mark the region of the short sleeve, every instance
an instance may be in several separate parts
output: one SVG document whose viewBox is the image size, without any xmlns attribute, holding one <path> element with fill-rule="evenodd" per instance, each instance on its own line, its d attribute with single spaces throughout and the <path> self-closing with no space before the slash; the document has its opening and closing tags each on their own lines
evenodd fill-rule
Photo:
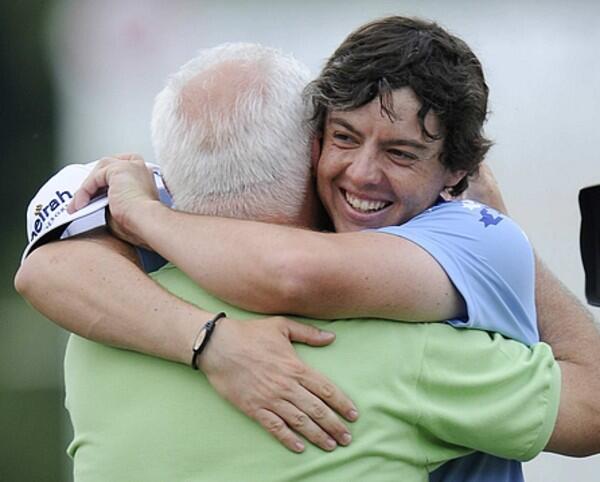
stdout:
<svg viewBox="0 0 600 482">
<path fill-rule="evenodd" d="M 452 326 L 494 331 L 524 343 L 531 344 L 539 340 L 535 308 L 534 287 L 534 258 L 532 249 L 526 236 L 517 224 L 506 216 L 482 204 L 468 201 L 441 202 L 402 225 L 382 228 L 376 231 L 403 237 L 423 248 L 440 264 L 464 299 L 467 310 L 466 318 L 447 320 Z"/>
<path fill-rule="evenodd" d="M 560 370 L 548 345 L 541 343 L 528 347 L 518 342 L 506 339 L 498 334 L 491 334 L 473 330 L 457 330 L 438 332 L 444 326 L 440 324 L 428 324 L 430 335 L 427 339 L 420 379 L 417 385 L 418 401 L 421 411 L 419 418 L 419 427 L 439 440 L 506 458 L 523 461 L 531 459 L 544 449 L 552 433 L 557 416 L 560 398 Z"/>
</svg>

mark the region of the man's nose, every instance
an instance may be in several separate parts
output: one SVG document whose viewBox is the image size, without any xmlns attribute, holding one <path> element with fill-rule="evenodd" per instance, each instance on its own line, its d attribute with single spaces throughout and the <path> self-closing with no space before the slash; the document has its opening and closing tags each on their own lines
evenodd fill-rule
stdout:
<svg viewBox="0 0 600 482">
<path fill-rule="evenodd" d="M 357 153 L 352 159 L 350 164 L 345 171 L 347 175 L 356 187 L 365 187 L 378 185 L 381 180 L 381 173 L 375 152 L 371 149 L 366 148 Z"/>
</svg>

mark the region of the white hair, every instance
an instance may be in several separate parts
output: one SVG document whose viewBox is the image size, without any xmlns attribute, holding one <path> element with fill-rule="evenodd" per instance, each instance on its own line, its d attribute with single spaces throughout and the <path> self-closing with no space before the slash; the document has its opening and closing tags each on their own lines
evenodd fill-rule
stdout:
<svg viewBox="0 0 600 482">
<path fill-rule="evenodd" d="M 198 56 L 181 67 L 168 81 L 167 86 L 156 96 L 152 119 L 152 137 L 157 162 L 161 165 L 166 183 L 173 196 L 175 208 L 183 211 L 231 217 L 266 220 L 283 218 L 290 219 L 298 215 L 302 207 L 310 173 L 310 128 L 307 122 L 308 108 L 301 93 L 311 77 L 308 68 L 292 57 L 278 50 L 254 44 L 231 43 L 200 51 Z"/>
</svg>

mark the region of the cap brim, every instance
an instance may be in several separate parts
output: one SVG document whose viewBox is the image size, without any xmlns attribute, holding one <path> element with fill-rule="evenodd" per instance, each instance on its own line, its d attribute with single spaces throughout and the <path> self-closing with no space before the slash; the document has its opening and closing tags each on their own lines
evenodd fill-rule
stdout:
<svg viewBox="0 0 600 482">
<path fill-rule="evenodd" d="M 29 242 L 23 254 L 22 260 L 36 247 L 50 240 L 59 238 L 66 227 L 75 220 L 80 219 L 106 207 L 108 200 L 105 195 L 96 197 L 87 205 L 75 213 L 69 214 L 67 208 L 75 193 L 93 169 L 97 162 L 86 164 L 75 164 L 66 166 L 48 180 L 40 189 L 29 204 L 27 214 L 27 232 Z"/>
<path fill-rule="evenodd" d="M 66 204 L 64 207 L 64 212 L 59 213 L 50 224 L 48 227 L 44 226 L 38 234 L 30 242 L 25 249 L 22 258 L 23 259 L 29 255 L 32 250 L 50 241 L 55 240 L 60 238 L 63 232 L 72 222 L 90 215 L 104 209 L 108 204 L 108 199 L 106 195 L 96 198 L 83 208 L 72 214 L 66 213 Z"/>
</svg>

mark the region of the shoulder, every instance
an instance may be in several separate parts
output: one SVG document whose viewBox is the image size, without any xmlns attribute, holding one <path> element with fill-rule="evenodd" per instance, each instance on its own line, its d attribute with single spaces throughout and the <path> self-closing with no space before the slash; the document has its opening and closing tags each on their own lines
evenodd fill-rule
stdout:
<svg viewBox="0 0 600 482">
<path fill-rule="evenodd" d="M 376 231 L 404 237 L 422 246 L 430 252 L 455 256 L 465 256 L 469 259 L 479 259 L 487 264 L 499 261 L 503 263 L 508 260 L 533 259 L 533 253 L 530 243 L 525 233 L 514 220 L 490 207 L 470 200 L 439 203 L 401 225 L 382 228 Z"/>
<path fill-rule="evenodd" d="M 448 321 L 457 326 L 499 331 L 505 335 L 530 343 L 538 339 L 535 311 L 534 290 L 534 257 L 532 248 L 523 230 L 509 217 L 483 204 L 468 200 L 439 203 L 402 225 L 383 228 L 378 231 L 408 239 L 428 252 L 443 268 L 465 302 L 469 314 L 466 319 Z"/>
<path fill-rule="evenodd" d="M 487 253 L 493 258 L 494 253 L 507 254 L 509 246 L 513 252 L 515 248 L 524 255 L 531 255 L 531 248 L 527 236 L 517 223 L 507 216 L 486 205 L 469 200 L 462 201 L 440 202 L 401 225 L 384 227 L 375 231 L 395 235 L 407 238 L 419 244 L 428 244 L 443 245 L 446 250 L 452 250 Z"/>
<path fill-rule="evenodd" d="M 383 231 L 393 232 L 408 229 L 439 228 L 452 226 L 454 230 L 458 228 L 475 232 L 483 233 L 514 232 L 526 239 L 525 235 L 516 222 L 506 215 L 484 204 L 469 200 L 440 202 L 401 225 L 382 228 Z"/>
</svg>

